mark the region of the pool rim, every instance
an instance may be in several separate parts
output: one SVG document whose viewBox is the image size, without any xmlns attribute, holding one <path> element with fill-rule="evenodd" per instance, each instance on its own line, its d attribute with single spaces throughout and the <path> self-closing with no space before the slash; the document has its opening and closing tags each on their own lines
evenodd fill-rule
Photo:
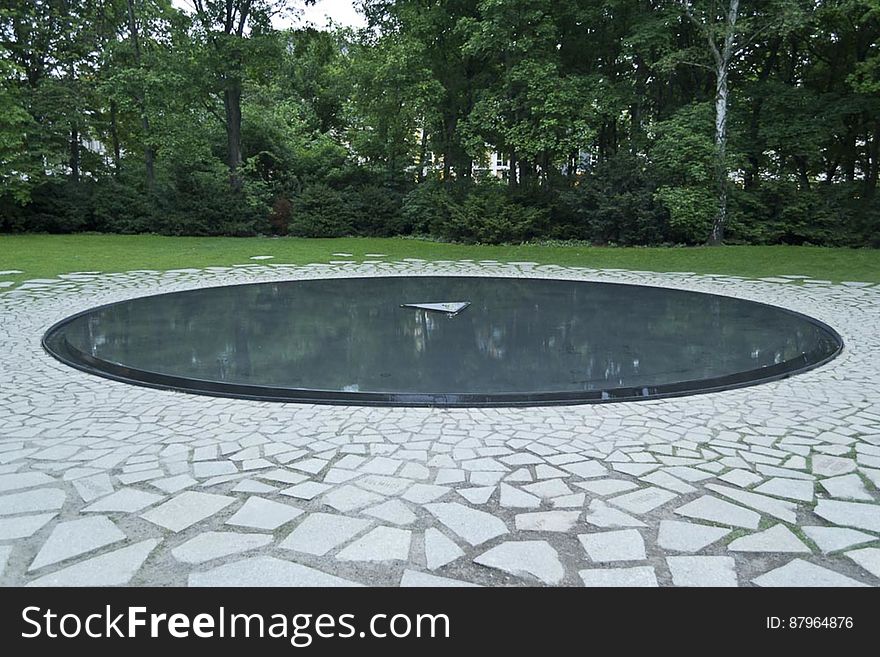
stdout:
<svg viewBox="0 0 880 657">
<path fill-rule="evenodd" d="M 781 380 L 821 367 L 837 358 L 845 350 L 845 342 L 839 332 L 828 324 L 809 315 L 781 306 L 732 295 L 659 285 L 548 276 L 456 274 L 407 274 L 394 274 L 289 278 L 186 288 L 131 297 L 88 308 L 55 322 L 41 336 L 41 345 L 44 351 L 63 364 L 88 374 L 131 385 L 187 394 L 256 401 L 329 405 L 383 407 L 484 408 L 563 406 L 649 401 L 736 390 Z M 793 368 L 786 367 L 800 359 L 790 359 L 774 365 L 707 379 L 697 379 L 653 386 L 653 391 L 645 395 L 646 388 L 624 387 L 590 391 L 521 392 L 507 393 L 433 393 L 344 391 L 228 383 L 213 380 L 184 377 L 130 367 L 96 358 L 68 344 L 54 345 L 52 340 L 64 326 L 85 315 L 117 305 L 154 297 L 244 286 L 342 280 L 388 278 L 444 278 L 536 280 L 646 288 L 731 299 L 774 309 L 801 319 L 827 332 L 836 343 L 836 349 L 821 359 Z"/>
</svg>

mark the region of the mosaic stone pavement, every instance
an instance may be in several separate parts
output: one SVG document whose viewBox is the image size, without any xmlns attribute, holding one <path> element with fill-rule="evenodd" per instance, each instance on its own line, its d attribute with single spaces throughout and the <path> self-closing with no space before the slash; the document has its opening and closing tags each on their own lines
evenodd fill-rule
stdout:
<svg viewBox="0 0 880 657">
<path fill-rule="evenodd" d="M 0 301 L 0 584 L 8 586 L 82 585 L 405 586 L 488 585 L 661 586 L 878 586 L 880 575 L 880 286 L 855 283 L 836 285 L 799 276 L 760 279 L 539 266 L 533 263 L 385 261 L 342 260 L 300 267 L 257 263 L 234 267 L 105 275 L 83 272 L 6 287 Z M 80 373 L 53 360 L 40 348 L 40 337 L 49 325 L 84 308 L 145 294 L 230 283 L 311 277 L 421 274 L 532 276 L 641 283 L 719 293 L 768 302 L 805 312 L 834 326 L 847 341 L 844 354 L 822 368 L 781 381 L 733 391 L 646 402 L 520 409 L 409 409 L 285 404 L 204 397 L 131 386 Z"/>
</svg>

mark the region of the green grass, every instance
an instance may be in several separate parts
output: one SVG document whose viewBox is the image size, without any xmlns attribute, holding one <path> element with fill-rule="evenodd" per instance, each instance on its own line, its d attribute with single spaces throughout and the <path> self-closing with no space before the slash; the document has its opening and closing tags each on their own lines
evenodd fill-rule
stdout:
<svg viewBox="0 0 880 657">
<path fill-rule="evenodd" d="M 165 237 L 152 235 L 115 235 L 93 234 L 59 235 L 0 235 L 0 270 L 21 270 L 22 274 L 0 275 L 0 280 L 20 282 L 35 278 L 48 278 L 75 271 L 117 272 L 138 269 L 169 269 L 255 263 L 249 257 L 256 255 L 273 255 L 272 263 L 304 264 L 338 259 L 333 253 L 352 253 L 355 260 L 365 259 L 367 253 L 386 254 L 384 259 L 417 258 L 429 260 L 471 260 L 528 261 L 561 265 L 655 271 L 680 271 L 760 277 L 788 274 L 838 281 L 880 282 L 880 250 L 781 246 L 753 246 L 650 248 L 630 248 L 544 245 L 478 246 L 450 244 L 411 239 L 342 238 L 338 239 Z"/>
</svg>

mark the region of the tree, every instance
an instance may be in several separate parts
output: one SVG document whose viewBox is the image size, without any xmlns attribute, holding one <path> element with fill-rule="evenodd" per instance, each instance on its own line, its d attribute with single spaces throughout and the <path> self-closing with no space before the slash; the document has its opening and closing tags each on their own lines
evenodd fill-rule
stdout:
<svg viewBox="0 0 880 657">
<path fill-rule="evenodd" d="M 242 123 L 242 96 L 245 79 L 245 59 L 253 44 L 248 43 L 272 31 L 271 22 L 273 17 L 289 13 L 291 9 L 289 0 L 189 0 L 202 36 L 212 50 L 208 59 L 213 66 L 223 101 L 226 138 L 226 163 L 230 171 L 230 178 L 233 188 L 240 187 L 239 169 L 242 163 L 241 137 Z M 305 0 L 305 4 L 313 4 L 315 0 Z"/>
</svg>

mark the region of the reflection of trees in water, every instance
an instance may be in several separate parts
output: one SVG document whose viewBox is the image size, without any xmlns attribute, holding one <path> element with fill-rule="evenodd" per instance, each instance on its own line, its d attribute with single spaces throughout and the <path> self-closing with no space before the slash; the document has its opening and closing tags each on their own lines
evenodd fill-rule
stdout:
<svg viewBox="0 0 880 657">
<path fill-rule="evenodd" d="M 147 298 L 99 311 L 78 324 L 79 340 L 98 356 L 140 368 L 204 378 L 303 387 L 446 392 L 490 388 L 497 391 L 593 389 L 699 378 L 771 365 L 817 347 L 817 329 L 785 313 L 731 299 L 624 286 L 513 279 L 392 279 L 345 279 L 242 286 Z M 422 310 L 399 308 L 400 302 L 468 300 L 472 305 L 454 318 Z"/>
</svg>

